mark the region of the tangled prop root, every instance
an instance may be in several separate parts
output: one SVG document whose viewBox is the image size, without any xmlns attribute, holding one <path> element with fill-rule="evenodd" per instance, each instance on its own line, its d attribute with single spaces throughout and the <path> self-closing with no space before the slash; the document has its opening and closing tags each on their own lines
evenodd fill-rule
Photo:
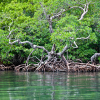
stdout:
<svg viewBox="0 0 100 100">
<path fill-rule="evenodd" d="M 64 72 L 68 70 L 66 64 L 62 61 L 57 61 L 55 62 L 49 62 L 45 64 L 42 64 L 40 67 L 35 70 L 38 71 L 42 72 L 40 71 L 45 72 L 45 71 L 48 72 L 55 72 L 60 71 L 60 72 L 64 71 Z"/>
<path fill-rule="evenodd" d="M 69 64 L 70 68 L 69 66 L 69 72 L 95 72 L 100 71 L 100 66 L 97 66 L 93 64 L 87 63 L 79 63 L 75 62 L 77 63 L 74 62 L 70 63 Z"/>
<path fill-rule="evenodd" d="M 23 64 L 19 65 L 15 67 L 15 71 L 20 72 L 21 71 L 26 72 L 26 71 L 30 72 L 31 71 L 36 71 L 34 70 L 38 67 L 34 67 L 30 65 L 28 66 L 25 65 L 27 64 Z"/>
<path fill-rule="evenodd" d="M 15 66 L 14 65 L 8 66 L 6 66 L 2 64 L 0 66 L 0 71 L 2 71 L 13 70 L 13 69 Z"/>
<path fill-rule="evenodd" d="M 68 62 L 70 63 L 67 62 L 67 65 L 63 62 L 65 61 L 58 61 L 54 62 L 48 62 L 45 64 L 41 64 L 40 66 L 36 67 L 33 65 L 26 66 L 25 64 L 21 64 L 21 65 L 15 67 L 15 71 L 19 72 L 20 71 L 32 71 L 47 72 L 59 72 L 57 71 L 62 72 L 96 72 L 100 71 L 100 67 L 98 64 L 98 66 L 93 64 L 87 63 L 72 62 Z"/>
</svg>

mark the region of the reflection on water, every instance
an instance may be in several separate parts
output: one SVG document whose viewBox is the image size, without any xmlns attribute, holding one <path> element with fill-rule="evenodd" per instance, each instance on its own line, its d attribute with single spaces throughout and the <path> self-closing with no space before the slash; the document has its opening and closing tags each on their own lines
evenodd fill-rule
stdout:
<svg viewBox="0 0 100 100">
<path fill-rule="evenodd" d="M 24 72 L 18 72 L 20 73 L 12 72 L 0 72 L 0 100 L 100 100 L 100 73 L 65 73 L 61 72 L 57 73 L 50 72 L 42 73 Z"/>
</svg>

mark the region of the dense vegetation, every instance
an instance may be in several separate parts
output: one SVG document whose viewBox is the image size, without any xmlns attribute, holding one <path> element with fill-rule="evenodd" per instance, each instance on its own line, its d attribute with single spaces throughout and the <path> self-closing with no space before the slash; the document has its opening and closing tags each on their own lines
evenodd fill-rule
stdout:
<svg viewBox="0 0 100 100">
<path fill-rule="evenodd" d="M 72 42 L 76 41 L 78 48 L 71 48 L 65 52 L 64 56 L 68 59 L 70 59 L 74 60 L 79 59 L 85 62 L 89 61 L 91 56 L 95 53 L 100 52 L 100 1 L 98 0 L 1 0 L 0 3 L 0 57 L 3 63 L 6 64 L 13 64 L 18 65 L 25 62 L 27 58 L 27 57 L 33 49 L 31 48 L 29 44 L 20 44 L 16 43 L 12 45 L 9 44 L 9 37 L 13 40 L 10 41 L 12 42 L 18 39 L 22 41 L 29 41 L 36 45 L 40 46 L 44 46 L 49 52 L 51 49 L 53 44 L 56 44 L 56 52 L 60 51 L 64 48 L 66 44 L 70 44 L 70 36 L 74 38 L 71 41 Z M 45 9 L 46 14 L 50 16 L 54 16 L 59 12 L 64 10 L 62 9 L 66 9 L 61 15 L 54 19 L 52 19 L 52 26 L 53 30 L 52 34 L 50 33 L 49 28 L 49 24 L 46 18 L 44 11 Z M 85 5 L 88 1 L 89 5 L 88 11 L 84 16 L 82 20 L 79 20 L 83 12 L 80 8 L 81 7 L 85 8 L 84 7 L 84 3 Z M 31 54 L 39 58 L 42 54 L 42 50 L 40 49 L 35 51 Z M 89 36 L 90 34 L 90 39 L 82 39 L 76 40 L 76 38 L 87 37 Z M 10 33 L 12 29 L 13 33 L 9 36 L 9 31 Z M 100 58 L 97 59 L 100 61 Z M 35 59 L 39 60 L 36 58 L 35 58 Z"/>
</svg>

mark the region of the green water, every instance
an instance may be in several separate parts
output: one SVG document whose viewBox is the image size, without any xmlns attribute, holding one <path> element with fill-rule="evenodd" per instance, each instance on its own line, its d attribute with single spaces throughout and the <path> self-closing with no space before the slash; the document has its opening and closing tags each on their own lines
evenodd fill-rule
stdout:
<svg viewBox="0 0 100 100">
<path fill-rule="evenodd" d="M 19 73 L 15 72 L 0 72 L 0 100 L 100 100 L 100 73 L 64 73 L 62 72 L 54 73 L 51 72 L 47 73 L 48 72 L 44 73 L 22 72 Z"/>
</svg>

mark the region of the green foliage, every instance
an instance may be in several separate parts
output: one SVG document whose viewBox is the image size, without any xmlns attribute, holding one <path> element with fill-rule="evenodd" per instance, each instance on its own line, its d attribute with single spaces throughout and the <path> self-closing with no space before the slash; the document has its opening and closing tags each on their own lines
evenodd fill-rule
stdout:
<svg viewBox="0 0 100 100">
<path fill-rule="evenodd" d="M 70 10 L 69 7 L 76 6 L 84 6 L 82 4 L 86 3 L 86 1 L 86 0 L 1 0 L 0 3 L 0 52 L 0 56 L 3 60 L 4 62 L 9 64 L 13 62 L 12 59 L 19 58 L 17 59 L 24 58 L 24 62 L 26 58 L 32 50 L 28 44 L 20 45 L 17 44 L 11 45 L 8 44 L 9 40 L 7 37 L 9 33 L 8 29 L 11 24 L 11 30 L 13 30 L 11 37 L 11 38 L 15 39 L 19 39 L 22 41 L 28 41 L 32 42 L 32 43 L 40 46 L 44 46 L 46 49 L 51 50 L 52 44 L 55 43 L 56 45 L 56 50 L 59 51 L 67 44 L 69 45 L 70 43 L 69 41 L 71 36 L 72 37 L 74 38 L 72 42 L 75 40 L 77 44 L 80 47 L 76 50 L 71 48 L 69 51 L 69 59 L 75 59 L 79 58 L 85 61 L 89 60 L 92 55 L 97 52 L 100 52 L 100 22 L 99 18 L 100 14 L 100 5 L 99 0 L 92 0 L 89 6 L 89 10 L 87 14 L 84 17 L 82 21 L 77 20 L 80 18 L 80 17 L 82 13 L 81 9 L 77 8 L 71 9 Z M 53 19 L 52 22 L 54 32 L 50 35 L 49 29 L 49 25 L 43 12 L 43 8 L 41 6 L 39 2 L 41 2 L 43 5 L 46 11 L 46 13 L 51 15 L 52 16 L 54 15 L 63 9 L 69 9 L 65 12 L 58 18 Z M 38 50 L 33 53 L 33 55 L 40 57 L 41 56 L 42 50 Z M 76 38 L 87 37 L 90 33 L 90 39 L 86 40 L 78 40 L 76 41 Z M 91 1 L 89 0 L 87 0 L 89 3 Z M 79 5 L 78 1 L 79 2 L 81 3 Z M 22 61 L 21 64 L 23 60 L 20 60 Z"/>
<path fill-rule="evenodd" d="M 69 50 L 69 59 L 73 59 L 74 61 L 75 59 L 79 59 L 82 60 L 83 62 L 87 62 L 90 61 L 90 59 L 91 57 L 94 53 L 98 52 L 96 50 L 90 47 L 89 43 L 86 43 L 87 42 L 83 43 L 83 45 L 81 44 L 77 50 L 76 49 L 74 49 L 73 50 L 71 49 Z M 83 41 L 84 42 L 84 41 Z M 86 44 L 85 44 L 86 43 Z"/>
<path fill-rule="evenodd" d="M 98 57 L 99 62 L 100 64 L 100 57 Z"/>
</svg>

